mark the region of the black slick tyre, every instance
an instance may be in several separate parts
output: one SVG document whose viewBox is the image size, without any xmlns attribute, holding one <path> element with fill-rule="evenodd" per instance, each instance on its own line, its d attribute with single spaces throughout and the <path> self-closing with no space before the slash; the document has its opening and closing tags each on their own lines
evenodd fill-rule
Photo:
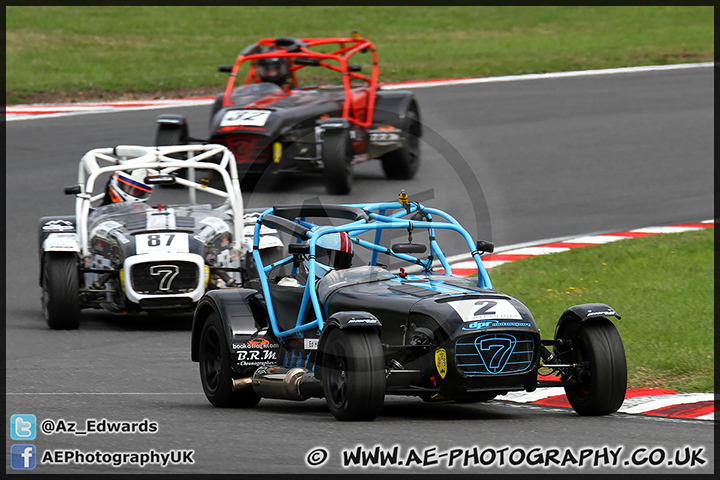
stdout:
<svg viewBox="0 0 720 480">
<path fill-rule="evenodd" d="M 375 419 L 380 413 L 383 407 L 385 391 L 385 376 L 383 351 L 378 335 L 373 330 L 348 328 L 344 329 L 334 328 L 330 333 L 324 345 L 321 376 L 327 405 L 335 418 L 342 421 L 367 421 Z"/>
<path fill-rule="evenodd" d="M 615 326 L 607 318 L 598 318 L 584 321 L 578 327 L 574 341 L 573 360 L 584 367 L 578 374 L 578 385 L 565 386 L 566 396 L 573 409 L 580 415 L 587 416 L 606 415 L 616 412 L 624 401 L 627 384 L 627 369 L 624 348 L 619 334 Z"/>
<path fill-rule="evenodd" d="M 353 174 L 352 163 L 353 158 L 350 141 L 346 130 L 329 130 L 324 133 L 322 149 L 322 158 L 324 166 L 323 174 L 325 187 L 328 194 L 335 195 L 346 195 L 351 191 Z"/>
<path fill-rule="evenodd" d="M 183 145 L 187 144 L 187 134 L 181 125 L 171 124 L 159 124 L 157 129 L 155 142 L 156 146 L 166 146 Z"/>
<path fill-rule="evenodd" d="M 210 403 L 216 407 L 237 407 L 250 408 L 256 406 L 261 398 L 250 388 L 234 391 L 232 387 L 233 378 L 230 366 L 231 356 L 227 343 L 224 330 L 219 317 L 216 313 L 211 313 L 207 319 L 201 331 L 199 355 L 199 367 L 202 386 L 205 394 Z"/>
<path fill-rule="evenodd" d="M 155 142 L 156 146 L 167 146 L 184 145 L 188 143 L 187 134 L 186 130 L 181 125 L 171 124 L 159 124 L 157 129 Z M 187 153 L 177 153 L 168 155 L 169 157 L 183 160 L 187 158 Z M 174 174 L 182 178 L 187 178 L 188 174 L 186 169 L 179 169 Z M 170 185 L 170 187 L 174 187 L 178 188 L 181 186 Z"/>
<path fill-rule="evenodd" d="M 79 272 L 76 254 L 51 252 L 45 254 L 43 263 L 42 278 L 42 300 L 43 312 L 49 327 L 58 330 L 67 330 L 79 328 L 80 318 L 79 293 Z"/>
<path fill-rule="evenodd" d="M 405 180 L 412 179 L 418 171 L 420 162 L 420 127 L 418 111 L 416 105 L 412 102 L 405 115 L 405 119 L 402 127 L 405 139 L 402 147 L 387 153 L 381 157 L 382 164 L 384 173 L 388 179 L 401 180 Z"/>
</svg>

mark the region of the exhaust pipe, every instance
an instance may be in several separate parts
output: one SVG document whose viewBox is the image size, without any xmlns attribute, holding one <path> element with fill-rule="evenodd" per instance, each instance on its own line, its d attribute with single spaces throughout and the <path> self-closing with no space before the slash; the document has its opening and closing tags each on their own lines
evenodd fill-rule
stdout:
<svg viewBox="0 0 720 480">
<path fill-rule="evenodd" d="M 268 366 L 260 366 L 251 377 L 233 380 L 233 390 L 236 391 L 252 387 L 256 394 L 264 398 L 284 399 L 302 401 L 312 397 L 319 398 L 325 397 L 321 382 L 315 378 L 314 374 L 303 368 L 296 367 Z"/>
<path fill-rule="evenodd" d="M 233 383 L 232 388 L 233 391 L 238 391 L 253 387 L 252 386 L 252 380 L 251 376 L 246 378 L 237 379 L 233 379 Z"/>
</svg>

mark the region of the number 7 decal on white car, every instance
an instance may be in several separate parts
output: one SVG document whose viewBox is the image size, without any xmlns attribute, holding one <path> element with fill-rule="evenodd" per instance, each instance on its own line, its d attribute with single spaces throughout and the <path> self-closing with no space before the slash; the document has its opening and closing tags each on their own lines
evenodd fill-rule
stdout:
<svg viewBox="0 0 720 480">
<path fill-rule="evenodd" d="M 175 278 L 179 273 L 179 267 L 175 265 L 155 265 L 150 267 L 150 274 L 154 276 L 161 276 L 159 286 L 160 291 L 166 291 L 170 290 L 172 283 Z"/>
</svg>

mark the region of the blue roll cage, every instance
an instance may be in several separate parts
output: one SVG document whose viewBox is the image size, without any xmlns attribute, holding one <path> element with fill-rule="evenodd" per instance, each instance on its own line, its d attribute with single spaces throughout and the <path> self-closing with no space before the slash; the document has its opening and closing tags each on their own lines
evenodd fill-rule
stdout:
<svg viewBox="0 0 720 480">
<path fill-rule="evenodd" d="M 463 236 L 469 247 L 478 269 L 478 279 L 477 286 L 484 289 L 493 289 L 492 284 L 481 260 L 481 255 L 469 233 L 450 215 L 440 210 L 423 206 L 417 202 L 409 202 L 406 206 L 399 202 L 365 204 L 345 204 L 340 206 L 358 208 L 366 212 L 369 220 L 361 219 L 339 226 L 321 226 L 308 222 L 303 218 L 296 218 L 293 222 L 310 229 L 306 233 L 309 250 L 307 262 L 308 270 L 308 277 L 295 327 L 287 330 L 281 330 L 278 324 L 269 288 L 267 273 L 274 269 L 292 263 L 294 254 L 266 266 L 262 262 L 259 246 L 261 229 L 264 216 L 274 214 L 275 207 L 265 210 L 258 218 L 255 226 L 253 240 L 253 258 L 256 265 L 263 291 L 271 327 L 275 335 L 281 341 L 288 336 L 303 337 L 304 333 L 312 329 L 323 330 L 325 322 L 317 293 L 316 282 L 309 279 L 322 278 L 316 276 L 319 262 L 315 259 L 317 240 L 324 235 L 346 231 L 354 244 L 372 251 L 372 256 L 368 264 L 375 267 L 379 253 L 384 253 L 423 267 L 423 273 L 430 273 L 435 257 L 441 264 L 447 277 L 452 275 L 452 270 L 435 237 L 435 229 L 443 229 L 455 231 Z M 430 251 L 427 258 L 423 260 L 408 254 L 392 252 L 389 248 L 380 245 L 382 233 L 385 229 L 414 229 L 429 229 Z M 369 242 L 356 236 L 372 230 L 376 231 L 374 242 Z M 427 220 L 414 220 L 401 218 L 419 211 L 423 213 Z M 315 319 L 308 322 L 304 321 L 309 302 L 315 314 Z M 433 215 L 446 220 L 441 223 L 433 219 Z M 399 210 L 388 215 L 387 211 Z M 299 244 L 303 240 L 296 235 Z M 320 270 L 327 270 L 323 265 Z"/>
</svg>

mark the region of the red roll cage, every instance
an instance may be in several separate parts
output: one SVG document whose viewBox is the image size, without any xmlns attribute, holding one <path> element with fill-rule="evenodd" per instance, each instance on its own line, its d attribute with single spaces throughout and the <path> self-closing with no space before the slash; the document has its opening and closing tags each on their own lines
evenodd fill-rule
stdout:
<svg viewBox="0 0 720 480">
<path fill-rule="evenodd" d="M 256 77 L 256 60 L 263 58 L 289 58 L 292 83 L 297 85 L 296 71 L 307 66 L 321 66 L 342 74 L 344 97 L 341 116 L 361 128 L 367 128 L 372 124 L 377 90 L 379 69 L 376 49 L 372 42 L 353 34 L 353 37 L 323 38 L 295 38 L 287 37 L 262 39 L 251 45 L 241 52 L 231 69 L 223 100 L 223 107 L 231 105 L 230 99 L 241 64 L 246 61 L 252 62 L 243 84 L 260 83 L 260 79 Z M 363 120 L 353 106 L 351 78 L 368 82 L 367 108 Z M 372 70 L 370 76 L 363 75 L 352 68 L 347 61 L 355 54 L 369 51 L 372 56 Z M 331 53 L 325 53 L 311 50 L 311 48 L 330 44 L 337 44 L 339 48 Z M 276 49 L 262 53 L 257 53 L 262 47 Z M 337 61 L 340 66 L 332 65 L 328 60 Z"/>
</svg>

